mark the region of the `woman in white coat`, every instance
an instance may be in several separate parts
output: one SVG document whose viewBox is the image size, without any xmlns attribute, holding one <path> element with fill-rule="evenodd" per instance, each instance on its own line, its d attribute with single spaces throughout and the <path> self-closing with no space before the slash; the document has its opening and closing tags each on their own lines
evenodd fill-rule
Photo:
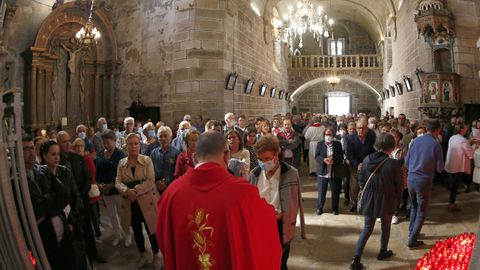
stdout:
<svg viewBox="0 0 480 270">
<path fill-rule="evenodd" d="M 458 206 L 455 204 L 457 189 L 462 180 L 466 174 L 471 174 L 471 160 L 473 157 L 474 151 L 469 140 L 464 137 L 469 128 L 468 124 L 463 123 L 463 121 L 458 121 L 455 126 L 454 135 L 449 139 L 445 167 L 445 171 L 450 174 L 450 199 L 448 208 L 451 210 L 459 210 Z"/>
<path fill-rule="evenodd" d="M 315 116 L 312 119 L 313 124 L 309 126 L 305 133 L 305 139 L 309 141 L 309 173 L 311 174 L 315 174 L 317 169 L 317 163 L 315 157 L 315 153 L 317 146 L 318 142 L 323 140 L 326 127 L 321 124 L 321 120 L 319 116 Z"/>
</svg>

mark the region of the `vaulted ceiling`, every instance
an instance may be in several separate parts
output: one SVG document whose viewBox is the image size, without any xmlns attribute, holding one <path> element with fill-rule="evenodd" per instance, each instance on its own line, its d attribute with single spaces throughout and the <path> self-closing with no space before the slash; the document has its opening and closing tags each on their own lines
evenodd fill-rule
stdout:
<svg viewBox="0 0 480 270">
<path fill-rule="evenodd" d="M 397 4 L 403 2 L 400 0 L 313 0 L 317 4 L 323 6 L 327 15 L 337 21 L 344 20 L 349 20 L 357 24 L 366 30 L 374 41 L 379 41 L 385 36 L 387 25 L 387 20 L 391 15 L 396 16 Z M 265 15 L 265 11 L 272 12 L 275 8 L 282 18 L 287 12 L 288 5 L 294 4 L 298 1 L 292 0 L 251 0 Z"/>
</svg>

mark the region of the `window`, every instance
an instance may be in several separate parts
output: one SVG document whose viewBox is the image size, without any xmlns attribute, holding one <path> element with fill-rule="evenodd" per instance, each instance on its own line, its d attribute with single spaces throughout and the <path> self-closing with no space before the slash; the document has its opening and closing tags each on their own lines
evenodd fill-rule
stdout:
<svg viewBox="0 0 480 270">
<path fill-rule="evenodd" d="M 344 38 L 339 38 L 341 39 L 329 39 L 328 41 L 328 45 L 329 55 L 342 55 L 345 53 L 344 50 Z"/>
</svg>

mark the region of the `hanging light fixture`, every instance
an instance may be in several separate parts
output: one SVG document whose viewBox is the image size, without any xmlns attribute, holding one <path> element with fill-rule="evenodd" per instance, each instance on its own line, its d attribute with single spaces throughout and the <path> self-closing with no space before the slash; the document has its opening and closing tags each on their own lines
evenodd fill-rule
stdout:
<svg viewBox="0 0 480 270">
<path fill-rule="evenodd" d="M 90 10 L 89 16 L 86 24 L 85 27 L 83 27 L 76 33 L 75 37 L 81 45 L 85 47 L 89 47 L 92 43 L 97 41 L 101 36 L 101 34 L 93 24 L 93 19 L 92 21 L 93 14 L 94 0 L 92 0 Z"/>
<path fill-rule="evenodd" d="M 284 21 L 274 23 L 274 25 L 277 29 L 278 33 L 278 38 L 282 41 L 289 44 L 292 52 L 293 50 L 293 43 L 298 37 L 299 41 L 299 48 L 303 48 L 303 36 L 307 31 L 313 34 L 314 39 L 318 42 L 320 47 L 323 38 L 328 38 L 330 35 L 330 29 L 334 22 L 332 19 L 328 19 L 328 17 L 324 12 L 323 7 L 319 5 L 315 5 L 312 0 L 300 0 L 294 5 L 288 5 L 288 14 L 283 17 Z"/>
<path fill-rule="evenodd" d="M 327 77 L 327 81 L 332 87 L 332 89 L 335 89 L 335 86 L 341 82 L 340 78 L 339 78 L 334 74 L 332 74 L 328 79 Z"/>
</svg>

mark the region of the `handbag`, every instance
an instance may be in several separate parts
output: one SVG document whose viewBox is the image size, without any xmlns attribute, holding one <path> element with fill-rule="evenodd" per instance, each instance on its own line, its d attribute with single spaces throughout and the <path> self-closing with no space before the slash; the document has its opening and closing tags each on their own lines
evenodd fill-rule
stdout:
<svg viewBox="0 0 480 270">
<path fill-rule="evenodd" d="M 365 186 L 359 191 L 357 206 L 357 212 L 359 213 L 361 210 L 362 206 L 362 202 L 364 191 L 370 182 L 370 181 L 375 174 L 378 170 L 385 162 L 390 157 L 387 157 L 380 163 L 370 175 L 366 182 Z"/>
<path fill-rule="evenodd" d="M 99 188 L 97 184 L 91 184 L 91 187 L 88 193 L 89 198 L 95 198 L 99 196 L 100 196 L 100 192 Z"/>
</svg>

